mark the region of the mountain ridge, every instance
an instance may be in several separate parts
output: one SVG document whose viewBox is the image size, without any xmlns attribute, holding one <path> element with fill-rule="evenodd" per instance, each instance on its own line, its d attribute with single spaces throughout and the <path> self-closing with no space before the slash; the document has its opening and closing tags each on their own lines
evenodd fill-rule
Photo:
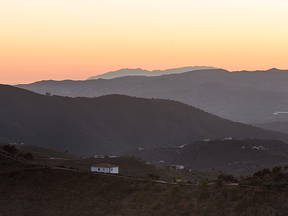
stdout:
<svg viewBox="0 0 288 216">
<path fill-rule="evenodd" d="M 85 98 L 81 97 L 75 98 L 56 96 L 42 95 L 27 91 L 16 87 L 0 85 L 0 137 L 29 144 L 52 148 L 63 151 L 67 151 L 81 155 L 106 154 L 123 154 L 139 147 L 150 148 L 176 146 L 200 139 L 211 138 L 221 138 L 229 136 L 237 138 L 249 138 L 278 139 L 288 142 L 288 135 L 264 130 L 251 126 L 227 120 L 210 114 L 199 109 L 176 101 L 161 99 L 148 99 L 119 95 L 111 95 L 94 98 Z"/>
<path fill-rule="evenodd" d="M 101 79 L 81 81 L 74 81 L 70 80 L 62 81 L 43 81 L 26 85 L 16 86 L 22 88 L 43 94 L 47 92 L 57 95 L 75 97 L 97 97 L 102 95 L 115 94 L 119 94 L 147 98 L 158 98 L 176 100 L 190 105 L 230 120 L 246 123 L 259 123 L 269 121 L 275 121 L 274 111 L 285 110 L 288 106 L 287 86 L 288 76 L 288 71 L 276 69 L 271 69 L 267 71 L 241 72 L 231 72 L 221 69 L 215 69 L 211 70 L 201 70 L 182 73 L 148 77 L 144 76 L 132 76 L 120 77 L 112 79 Z"/>
<path fill-rule="evenodd" d="M 100 79 L 98 78 L 107 79 L 111 79 L 119 77 L 128 76 L 156 76 L 168 74 L 173 74 L 182 73 L 190 71 L 199 70 L 211 69 L 215 69 L 217 68 L 206 66 L 187 66 L 185 67 L 174 68 L 163 70 L 148 70 L 140 68 L 125 68 L 113 71 L 108 72 L 98 75 L 89 77 L 87 80 Z"/>
</svg>

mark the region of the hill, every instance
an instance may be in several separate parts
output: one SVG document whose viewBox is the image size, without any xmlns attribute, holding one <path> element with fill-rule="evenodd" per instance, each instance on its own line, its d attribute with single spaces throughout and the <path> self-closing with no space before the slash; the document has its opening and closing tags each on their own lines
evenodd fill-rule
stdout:
<svg viewBox="0 0 288 216">
<path fill-rule="evenodd" d="M 1 206 L 6 206 L 1 209 L 1 216 L 21 216 L 25 215 L 50 216 L 74 216 L 78 215 L 85 216 L 96 215 L 100 216 L 133 215 L 146 216 L 151 215 L 158 216 L 162 215 L 173 216 L 177 215 L 204 216 L 240 216 L 244 215 L 251 216 L 269 216 L 276 215 L 283 216 L 287 215 L 288 210 L 287 201 L 288 194 L 283 187 L 283 182 L 287 185 L 287 174 L 278 173 L 273 171 L 273 176 L 269 170 L 254 175 L 251 179 L 247 179 L 244 185 L 238 186 L 217 184 L 209 186 L 205 181 L 200 186 L 175 184 L 164 184 L 148 181 L 136 181 L 133 179 L 110 176 L 81 173 L 58 170 L 43 169 L 43 170 L 21 171 L 5 175 L 1 175 L 0 188 L 0 200 Z M 272 182 L 279 181 L 283 189 L 266 188 L 261 185 L 261 182 L 270 184 L 269 179 L 273 177 Z M 281 181 L 277 180 L 281 177 Z"/>
<path fill-rule="evenodd" d="M 277 131 L 284 133 L 288 133 L 288 121 L 275 121 L 271 122 L 268 122 L 259 124 L 255 124 L 255 126 L 270 130 Z"/>
<path fill-rule="evenodd" d="M 0 85 L 0 137 L 13 142 L 23 142 L 27 144 L 52 148 L 59 151 L 82 155 L 108 154 L 113 155 L 124 154 L 140 147 L 148 149 L 158 147 L 171 147 L 206 138 L 210 139 L 227 137 L 244 138 L 254 138 L 288 140 L 286 134 L 269 131 L 223 119 L 185 104 L 169 100 L 136 98 L 118 95 L 112 95 L 95 98 L 74 98 L 55 96 L 44 96 L 11 86 Z"/>
<path fill-rule="evenodd" d="M 275 121 L 278 117 L 272 113 L 283 111 L 287 111 L 288 103 L 287 89 L 288 71 L 273 69 L 265 71 L 245 71 L 231 72 L 219 69 L 212 69 L 208 70 L 201 70 L 183 73 L 149 77 L 133 76 L 123 77 L 107 80 L 102 79 L 82 81 L 42 81 L 25 85 L 17 85 L 19 87 L 43 94 L 47 92 L 57 95 L 76 97 L 96 97 L 111 94 L 120 94 L 148 98 L 154 98 L 171 99 L 185 103 L 230 120 L 248 123 L 258 123 Z"/>
<path fill-rule="evenodd" d="M 199 70 L 212 69 L 216 69 L 212 67 L 202 66 L 186 66 L 188 67 L 175 68 L 164 70 L 152 70 L 152 71 L 139 68 L 133 69 L 129 69 L 129 68 L 113 71 L 98 75 L 88 78 L 88 80 L 95 79 L 101 79 L 99 78 L 106 79 L 111 79 L 119 77 L 128 76 L 157 76 L 167 74 L 173 74 L 182 73 L 190 71 Z"/>
<path fill-rule="evenodd" d="M 154 163 L 168 166 L 173 164 L 184 165 L 186 169 L 208 171 L 222 171 L 228 173 L 247 175 L 262 169 L 282 165 L 288 165 L 288 145 L 283 142 L 275 140 L 247 139 L 235 140 L 231 140 L 226 140 L 199 141 L 183 146 L 171 148 L 157 148 L 149 150 L 144 150 L 133 152 L 137 156 Z"/>
<path fill-rule="evenodd" d="M 90 173 L 91 166 L 98 164 L 108 163 L 116 165 L 120 168 L 120 176 L 148 179 L 154 178 L 172 182 L 176 172 L 172 170 L 163 169 L 146 162 L 143 160 L 135 157 L 127 156 L 107 156 L 99 158 L 89 157 L 79 157 L 70 155 L 45 148 L 28 145 L 22 145 L 0 144 L 0 175 L 4 173 L 12 173 L 25 170 L 37 170 L 49 168 L 50 169 L 60 169 L 77 172 Z M 188 179 L 191 181 L 195 181 L 203 176 L 204 174 L 194 172 L 193 175 L 183 177 L 183 179 Z M 205 175 L 207 177 L 212 175 Z M 178 174 L 178 176 L 182 173 Z"/>
</svg>

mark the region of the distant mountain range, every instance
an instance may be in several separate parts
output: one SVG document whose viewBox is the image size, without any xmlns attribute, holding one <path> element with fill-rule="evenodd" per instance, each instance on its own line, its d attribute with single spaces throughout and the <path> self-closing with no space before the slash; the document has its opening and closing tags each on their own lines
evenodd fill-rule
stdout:
<svg viewBox="0 0 288 216">
<path fill-rule="evenodd" d="M 27 144 L 53 148 L 57 150 L 64 151 L 80 155 L 107 154 L 124 154 L 140 147 L 147 149 L 159 147 L 173 147 L 207 138 L 211 139 L 229 137 L 242 138 L 280 139 L 278 140 L 288 141 L 288 135 L 261 129 L 251 126 L 223 119 L 185 104 L 169 100 L 159 99 L 147 99 L 116 95 L 104 96 L 96 98 L 74 98 L 55 96 L 45 96 L 11 86 L 0 85 L 0 138 L 15 142 L 23 142 Z"/>
<path fill-rule="evenodd" d="M 129 76 L 112 79 L 103 79 L 80 81 L 73 81 L 69 80 L 61 81 L 42 81 L 25 85 L 17 85 L 22 88 L 43 94 L 47 92 L 57 95 L 75 97 L 95 97 L 112 94 L 120 94 L 148 98 L 158 98 L 174 100 L 185 103 L 230 120 L 246 123 L 259 123 L 277 121 L 284 115 L 274 115 L 275 112 L 288 112 L 288 90 L 287 86 L 288 76 L 288 71 L 273 68 L 266 71 L 241 71 L 231 72 L 220 69 L 199 70 L 183 73 L 149 77 L 145 76 Z"/>
<path fill-rule="evenodd" d="M 104 79 L 109 79 L 126 76 L 156 76 L 168 74 L 174 74 L 187 72 L 196 70 L 215 69 L 217 69 L 213 67 L 203 66 L 189 66 L 185 67 L 175 68 L 164 70 L 152 70 L 152 71 L 139 68 L 131 69 L 127 68 L 109 72 L 102 74 L 90 77 L 88 80 L 95 79 L 103 78 Z"/>
</svg>

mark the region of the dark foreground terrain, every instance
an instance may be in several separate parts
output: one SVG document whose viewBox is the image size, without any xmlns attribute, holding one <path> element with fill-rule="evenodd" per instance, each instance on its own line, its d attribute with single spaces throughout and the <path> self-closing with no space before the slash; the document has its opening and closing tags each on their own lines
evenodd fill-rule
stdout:
<svg viewBox="0 0 288 216">
<path fill-rule="evenodd" d="M 82 216 L 101 215 L 110 216 L 119 215 L 132 216 L 136 215 L 143 216 L 173 215 L 174 216 L 183 215 L 202 216 L 200 215 L 217 216 L 239 216 L 277 216 L 275 215 L 284 216 L 288 214 L 288 192 L 284 190 L 274 189 L 270 189 L 259 187 L 247 187 L 223 185 L 210 185 L 202 183 L 198 186 L 177 184 L 177 185 L 164 184 L 148 181 L 138 181 L 121 177 L 100 175 L 85 173 L 80 173 L 58 170 L 42 169 L 44 170 L 24 171 L 1 175 L 0 182 L 0 208 L 1 216 Z"/>
<path fill-rule="evenodd" d="M 120 164 L 120 175 L 91 174 L 85 167 L 93 161 L 103 159 L 78 159 L 71 156 L 36 147 L 26 146 L 17 149 L 11 145 L 2 145 L 0 151 L 0 216 L 84 216 L 88 215 L 107 216 L 134 215 L 145 216 L 176 216 L 181 215 L 200 216 L 288 216 L 288 166 L 260 170 L 250 176 L 236 178 L 230 175 L 222 174 L 209 179 L 204 176 L 193 181 L 169 181 L 166 176 L 174 173 L 161 172 L 132 158 L 119 158 L 113 159 L 115 163 Z M 63 158 L 58 162 L 54 162 L 55 156 Z M 58 166 L 62 163 L 73 167 Z M 146 175 L 154 172 L 153 176 Z M 109 162 L 109 158 L 103 158 Z"/>
<path fill-rule="evenodd" d="M 216 170 L 237 175 L 244 175 L 251 174 L 259 170 L 288 164 L 288 144 L 281 141 L 275 140 L 249 139 L 232 140 L 221 140 L 199 141 L 193 143 L 172 148 L 159 148 L 137 151 L 133 154 L 147 161 L 151 161 L 155 164 L 179 164 L 184 165 L 186 169 L 206 171 Z"/>
</svg>

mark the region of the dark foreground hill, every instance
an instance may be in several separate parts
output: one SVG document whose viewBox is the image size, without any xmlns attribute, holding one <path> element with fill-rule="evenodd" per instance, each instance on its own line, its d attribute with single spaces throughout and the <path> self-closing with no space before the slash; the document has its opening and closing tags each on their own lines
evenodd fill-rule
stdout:
<svg viewBox="0 0 288 216">
<path fill-rule="evenodd" d="M 50 147 L 58 150 L 71 152 L 80 155 L 109 154 L 123 154 L 139 147 L 148 148 L 176 146 L 188 143 L 197 140 L 207 138 L 213 139 L 226 137 L 245 138 L 255 138 L 287 140 L 287 135 L 276 132 L 268 131 L 243 124 L 233 122 L 223 119 L 187 105 L 173 101 L 156 99 L 146 99 L 117 95 L 113 95 L 96 98 L 75 98 L 40 95 L 15 87 L 0 85 L 0 137 L 3 139 L 21 142 L 38 146 Z"/>
<path fill-rule="evenodd" d="M 180 74 L 175 74 L 152 77 L 147 77 L 133 76 L 117 78 L 108 80 L 102 79 L 83 81 L 42 81 L 26 85 L 19 85 L 19 87 L 43 94 L 47 92 L 58 95 L 74 97 L 96 97 L 111 94 L 121 94 L 140 97 L 170 99 L 182 102 L 204 110 L 227 119 L 248 123 L 256 123 L 269 122 L 277 120 L 281 117 L 272 113 L 287 111 L 288 103 L 287 87 L 288 75 L 288 71 L 273 69 L 265 71 L 247 71 L 231 72 L 219 69 L 213 69 L 209 70 L 201 70 L 188 72 Z"/>
<path fill-rule="evenodd" d="M 170 216 L 186 215 L 195 216 L 203 215 L 210 216 L 286 216 L 288 212 L 288 205 L 287 201 L 288 195 L 288 179 L 287 166 L 261 170 L 247 177 L 236 178 L 230 175 L 221 174 L 209 180 L 201 178 L 195 183 L 188 181 L 175 182 L 159 180 L 152 178 L 142 177 L 138 175 L 128 176 L 123 173 L 119 175 L 111 175 L 93 174 L 83 170 L 53 167 L 51 163 L 44 167 L 38 156 L 49 155 L 54 156 L 56 152 L 36 147 L 23 145 L 21 149 L 31 150 L 36 157 L 32 160 L 20 160 L 19 154 L 14 154 L 13 159 L 2 155 L 4 151 L 12 153 L 12 145 L 2 145 L 0 151 L 0 216 L 7 216 L 49 216 L 104 215 L 116 216 L 120 215 L 159 216 L 165 215 Z M 142 173 L 144 164 L 123 158 L 114 158 L 120 163 L 121 171 L 125 166 L 134 167 L 134 172 Z M 86 158 L 78 161 L 80 167 L 85 162 Z M 162 173 L 158 172 L 160 179 L 163 179 Z M 67 163 L 73 166 L 76 161 Z M 68 159 L 72 157 L 62 154 Z"/>
<path fill-rule="evenodd" d="M 127 178 L 72 172 L 60 170 L 54 170 L 44 169 L 42 170 L 20 171 L 0 176 L 0 204 L 1 216 L 21 216 L 25 215 L 34 216 L 89 216 L 93 215 L 102 216 L 118 216 L 122 215 L 129 216 L 133 216 L 137 215 L 142 216 L 177 216 L 181 215 L 198 216 L 284 216 L 288 214 L 287 192 L 283 186 L 282 189 L 264 188 L 259 184 L 263 182 L 262 177 L 268 181 L 271 174 L 269 170 L 258 174 L 249 180 L 246 184 L 253 183 L 251 186 L 247 185 L 241 186 L 233 186 L 217 184 L 209 186 L 205 181 L 199 186 L 194 185 L 168 184 L 164 184 L 148 181 L 137 181 Z M 285 175 L 276 174 L 271 175 L 275 180 L 272 179 L 272 183 L 281 177 L 281 182 L 287 182 Z"/>
<path fill-rule="evenodd" d="M 120 167 L 120 175 L 129 177 L 147 179 L 152 179 L 163 180 L 173 182 L 175 176 L 181 176 L 183 180 L 194 182 L 199 181 L 199 179 L 208 178 L 212 178 L 214 173 L 210 174 L 195 172 L 190 175 L 185 175 L 185 173 L 178 173 L 174 170 L 163 169 L 146 162 L 139 158 L 128 156 L 93 158 L 94 157 L 86 158 L 73 156 L 63 153 L 40 147 L 25 145 L 0 144 L 0 174 L 12 173 L 25 170 L 39 170 L 43 169 L 66 170 L 73 172 L 89 173 L 91 166 L 98 164 L 112 164 Z"/>
</svg>

